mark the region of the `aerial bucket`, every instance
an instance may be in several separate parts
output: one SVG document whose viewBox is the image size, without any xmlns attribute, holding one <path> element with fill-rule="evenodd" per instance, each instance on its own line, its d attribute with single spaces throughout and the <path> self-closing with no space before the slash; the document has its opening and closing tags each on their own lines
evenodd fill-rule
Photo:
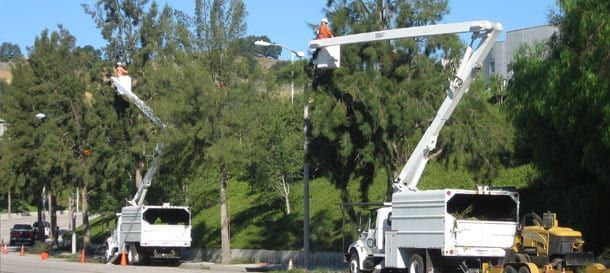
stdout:
<svg viewBox="0 0 610 273">
<path fill-rule="evenodd" d="M 317 49 L 318 51 L 316 57 L 315 55 L 314 63 L 317 69 L 324 70 L 336 69 L 336 68 L 340 67 L 340 44 L 335 46 L 321 47 Z"/>
</svg>

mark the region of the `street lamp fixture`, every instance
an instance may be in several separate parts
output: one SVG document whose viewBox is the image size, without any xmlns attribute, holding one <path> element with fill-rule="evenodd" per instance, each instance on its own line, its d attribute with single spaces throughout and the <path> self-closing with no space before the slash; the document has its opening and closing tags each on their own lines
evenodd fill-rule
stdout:
<svg viewBox="0 0 610 273">
<path fill-rule="evenodd" d="M 259 41 L 255 41 L 255 45 L 262 46 L 270 46 L 274 44 L 261 40 L 257 40 Z"/>
<path fill-rule="evenodd" d="M 35 116 L 37 119 L 42 121 L 42 120 L 46 119 L 47 115 L 44 113 L 37 113 Z"/>
</svg>

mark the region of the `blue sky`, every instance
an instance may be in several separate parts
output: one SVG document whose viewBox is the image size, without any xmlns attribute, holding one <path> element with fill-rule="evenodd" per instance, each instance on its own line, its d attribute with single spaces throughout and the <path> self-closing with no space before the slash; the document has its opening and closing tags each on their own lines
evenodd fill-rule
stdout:
<svg viewBox="0 0 610 273">
<path fill-rule="evenodd" d="M 95 0 L 0 0 L 0 43 L 5 42 L 15 43 L 21 46 L 23 54 L 27 54 L 26 47 L 33 45 L 35 37 L 39 35 L 43 29 L 56 30 L 57 24 L 61 24 L 71 32 L 77 39 L 77 46 L 92 45 L 97 48 L 105 44 L 98 29 L 96 29 L 90 17 L 83 12 L 81 3 L 95 4 Z M 283 44 L 290 48 L 297 50 L 306 50 L 308 41 L 312 38 L 313 33 L 306 23 L 316 23 L 323 17 L 326 0 L 244 0 L 248 11 L 247 22 L 248 27 L 247 35 L 267 35 L 274 42 Z M 446 23 L 483 19 L 502 23 L 505 31 L 546 24 L 548 11 L 556 8 L 556 0 L 449 0 L 450 12 L 442 21 Z M 183 11 L 191 15 L 194 13 L 194 0 L 156 0 L 162 7 L 166 2 L 172 7 Z M 282 59 L 288 59 L 290 54 L 283 52 Z M 500 40 L 504 40 L 504 35 L 500 35 Z"/>
</svg>

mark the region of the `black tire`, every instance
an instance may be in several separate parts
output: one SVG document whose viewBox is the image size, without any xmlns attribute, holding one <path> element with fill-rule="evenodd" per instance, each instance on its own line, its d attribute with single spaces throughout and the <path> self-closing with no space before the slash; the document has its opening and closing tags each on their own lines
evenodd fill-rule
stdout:
<svg viewBox="0 0 610 273">
<path fill-rule="evenodd" d="M 526 263 L 530 262 L 529 256 L 524 254 L 516 254 L 515 257 L 516 262 L 519 263 Z"/>
<path fill-rule="evenodd" d="M 560 258 L 554 258 L 551 262 L 551 263 L 556 270 L 561 271 L 563 270 L 564 266 L 564 260 Z"/>
<path fill-rule="evenodd" d="M 104 243 L 103 248 L 103 254 L 101 258 L 101 259 L 103 263 L 108 263 L 111 257 L 111 254 L 109 257 L 108 253 L 108 249 L 109 249 L 108 243 Z"/>
<path fill-rule="evenodd" d="M 407 271 L 409 273 L 424 273 L 425 266 L 424 261 L 420 254 L 414 252 L 409 260 Z"/>
<path fill-rule="evenodd" d="M 352 273 L 361 273 L 362 271 L 360 267 L 358 254 L 354 251 L 352 251 L 350 255 L 349 272 Z"/>
<path fill-rule="evenodd" d="M 518 273 L 531 273 L 529 267 L 525 265 L 522 265 L 519 269 Z"/>
<path fill-rule="evenodd" d="M 518 273 L 517 269 L 511 265 L 508 265 L 504 267 L 504 273 Z"/>
</svg>

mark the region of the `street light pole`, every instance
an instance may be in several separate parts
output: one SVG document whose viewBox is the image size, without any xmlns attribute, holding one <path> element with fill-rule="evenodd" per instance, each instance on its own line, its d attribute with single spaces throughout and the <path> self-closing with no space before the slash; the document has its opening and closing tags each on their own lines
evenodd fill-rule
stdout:
<svg viewBox="0 0 610 273">
<path fill-rule="evenodd" d="M 304 136 L 304 153 L 303 157 L 304 163 L 303 169 L 304 205 L 304 221 L 303 232 L 304 240 L 303 238 L 304 246 L 304 266 L 305 270 L 309 270 L 310 242 L 310 231 L 309 218 L 310 220 L 309 211 L 309 196 L 309 170 L 308 153 L 309 139 L 310 117 L 309 109 L 310 105 L 307 90 L 307 83 L 305 83 L 303 88 L 304 110 L 304 122 L 303 126 Z"/>
<path fill-rule="evenodd" d="M 43 182 L 41 196 L 41 205 L 40 212 L 38 220 L 38 233 L 37 235 L 40 240 L 44 242 L 46 238 L 45 239 L 46 219 L 45 213 L 46 201 L 46 184 L 44 180 Z M 35 118 L 39 120 L 41 123 L 45 121 L 47 117 L 48 116 L 44 113 L 37 113 L 36 115 L 35 113 Z"/>
<path fill-rule="evenodd" d="M 309 112 L 309 102 L 306 91 L 307 87 L 305 83 L 303 90 L 304 104 L 304 159 L 303 173 L 304 177 L 303 179 L 304 185 L 304 219 L 303 234 L 304 268 L 309 270 L 309 257 L 310 249 L 309 240 L 310 236 L 309 223 L 309 164 L 307 159 L 309 140 L 309 125 L 310 121 Z M 285 46 L 284 45 L 272 43 L 261 40 L 258 41 L 255 41 L 255 45 L 262 46 L 277 46 L 288 50 L 292 53 L 291 58 L 291 64 L 294 64 L 294 55 L 303 60 L 304 55 L 305 55 L 303 51 L 296 51 Z M 294 67 L 292 67 L 291 74 L 292 81 L 291 84 L 291 101 L 294 105 Z"/>
<path fill-rule="evenodd" d="M 294 104 L 294 56 L 295 56 L 294 52 L 291 52 L 291 104 Z"/>
</svg>

